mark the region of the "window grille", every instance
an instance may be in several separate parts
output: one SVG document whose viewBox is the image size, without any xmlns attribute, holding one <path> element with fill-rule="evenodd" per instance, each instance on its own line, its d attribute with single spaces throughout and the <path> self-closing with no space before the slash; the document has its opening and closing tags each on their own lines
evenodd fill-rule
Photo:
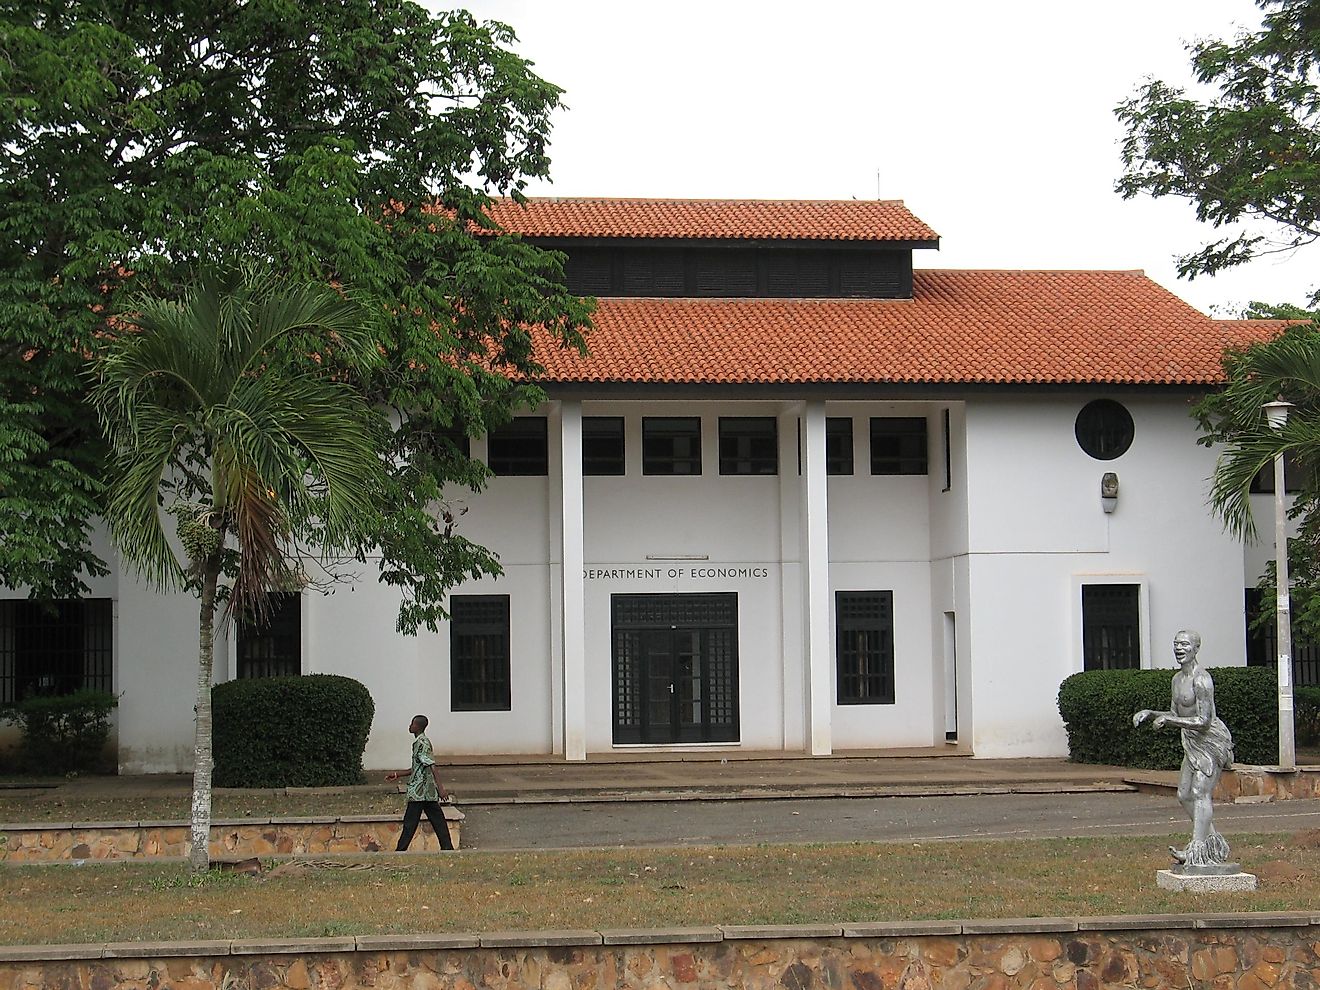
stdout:
<svg viewBox="0 0 1320 990">
<path fill-rule="evenodd" d="M 766 282 L 764 295 L 778 298 L 801 297 L 826 297 L 839 294 L 831 288 L 831 269 L 837 266 L 836 258 L 830 253 L 817 250 L 799 251 L 788 249 L 765 251 L 762 256 Z"/>
<path fill-rule="evenodd" d="M 927 425 L 925 417 L 894 417 L 890 418 L 874 418 L 870 419 L 871 475 L 923 475 L 927 473 L 928 454 L 927 447 Z"/>
<path fill-rule="evenodd" d="M 1246 657 L 1248 666 L 1266 666 L 1277 669 L 1278 653 L 1275 613 L 1272 609 L 1265 623 L 1257 624 L 1265 607 L 1263 592 L 1258 588 L 1246 588 L 1245 592 L 1246 604 Z M 1293 684 L 1297 686 L 1320 686 L 1320 646 L 1300 638 L 1295 622 L 1292 637 Z"/>
<path fill-rule="evenodd" d="M 894 298 L 911 296 L 910 275 L 910 255 L 905 259 L 897 252 L 865 252 L 842 252 L 839 257 L 839 295 L 846 297 L 885 297 Z"/>
<path fill-rule="evenodd" d="M 591 476 L 621 476 L 625 474 L 625 442 L 623 417 L 582 417 L 582 438 L 583 474 Z"/>
<path fill-rule="evenodd" d="M 725 475 L 773 475 L 778 473 L 778 452 L 777 421 L 772 417 L 719 417 L 720 474 Z"/>
<path fill-rule="evenodd" d="M 702 471 L 701 440 L 701 422 L 699 417 L 644 417 L 642 421 L 643 445 L 643 475 L 700 475 Z"/>
<path fill-rule="evenodd" d="M 758 295 L 758 259 L 756 253 L 743 251 L 723 249 L 690 249 L 687 254 L 687 285 L 691 296 L 751 297 Z"/>
<path fill-rule="evenodd" d="M 548 474 L 548 435 L 546 417 L 517 417 L 508 423 L 494 429 L 488 436 L 488 463 L 491 470 L 496 476 L 544 476 Z"/>
<path fill-rule="evenodd" d="M 237 677 L 242 678 L 296 676 L 302 674 L 301 625 L 301 610 L 302 596 L 297 593 L 274 593 L 269 596 L 270 610 L 263 625 L 249 619 L 238 622 L 237 655 Z"/>
<path fill-rule="evenodd" d="M 818 247 L 803 249 L 745 246 L 714 248 L 653 244 L 574 245 L 566 248 L 565 279 L 573 294 L 607 297 L 668 297 L 691 296 L 800 298 L 846 297 L 911 298 L 911 251 L 884 248 L 835 250 Z"/>
<path fill-rule="evenodd" d="M 10 599 L 0 601 L 0 703 L 16 702 L 35 695 L 64 695 L 83 689 L 112 691 L 113 655 L 113 607 L 110 599 L 59 600 L 45 602 Z"/>
<path fill-rule="evenodd" d="M 836 692 L 838 705 L 895 704 L 895 684 L 893 642 L 893 591 L 838 591 L 836 596 Z"/>
<path fill-rule="evenodd" d="M 613 253 L 607 249 L 580 247 L 568 254 L 565 265 L 565 278 L 573 293 L 583 295 L 613 295 Z"/>
<path fill-rule="evenodd" d="M 1094 459 L 1105 460 L 1116 459 L 1128 450 L 1134 438 L 1134 425 L 1131 415 L 1123 405 L 1113 400 L 1099 399 L 1087 403 L 1078 414 L 1075 423 L 1075 437 L 1082 450 Z"/>
<path fill-rule="evenodd" d="M 451 711 L 511 711 L 510 626 L 509 596 L 505 595 L 452 596 L 450 604 L 450 637 Z"/>
<path fill-rule="evenodd" d="M 1082 586 L 1083 670 L 1118 669 L 1134 669 L 1140 667 L 1139 584 L 1096 584 Z"/>
<path fill-rule="evenodd" d="M 622 271 L 622 292 L 615 291 L 618 281 L 611 287 L 611 291 L 596 294 L 635 296 L 685 296 L 686 272 L 684 253 L 681 249 L 650 249 L 642 251 L 626 251 L 617 255 Z"/>
</svg>

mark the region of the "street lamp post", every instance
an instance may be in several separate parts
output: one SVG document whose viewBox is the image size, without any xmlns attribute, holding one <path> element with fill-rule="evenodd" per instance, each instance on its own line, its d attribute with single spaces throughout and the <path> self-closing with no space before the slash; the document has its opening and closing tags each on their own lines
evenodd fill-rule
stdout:
<svg viewBox="0 0 1320 990">
<path fill-rule="evenodd" d="M 1274 454 L 1274 497 L 1275 519 L 1277 672 L 1279 739 L 1279 769 L 1290 770 L 1295 768 L 1294 716 L 1292 672 L 1290 585 L 1288 564 L 1285 497 L 1286 489 L 1284 458 L 1281 450 Z M 1263 406 L 1270 427 L 1277 432 L 1286 425 L 1292 404 L 1280 398 Z"/>
</svg>

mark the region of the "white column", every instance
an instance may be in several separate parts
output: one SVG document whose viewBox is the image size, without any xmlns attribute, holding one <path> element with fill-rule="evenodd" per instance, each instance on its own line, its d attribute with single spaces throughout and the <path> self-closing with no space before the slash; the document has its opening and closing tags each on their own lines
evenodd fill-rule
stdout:
<svg viewBox="0 0 1320 990">
<path fill-rule="evenodd" d="M 802 421 L 803 441 L 803 459 L 801 479 L 801 551 L 803 642 L 805 677 L 805 699 L 809 752 L 813 755 L 829 755 L 832 751 L 831 712 L 832 658 L 830 628 L 827 481 L 825 455 L 825 410 L 823 401 L 809 401 L 804 404 Z"/>
<path fill-rule="evenodd" d="M 806 685 L 802 615 L 803 606 L 801 552 L 803 541 L 801 530 L 802 525 L 801 434 L 802 402 L 793 402 L 779 414 L 780 452 L 779 486 L 780 536 L 779 550 L 781 562 L 779 581 L 781 668 L 782 749 L 804 751 L 807 747 Z"/>
<path fill-rule="evenodd" d="M 560 450 L 561 488 L 561 636 L 564 758 L 570 761 L 584 761 L 586 756 L 585 612 L 583 576 L 584 548 L 584 523 L 582 457 L 582 414 L 580 401 L 564 401 L 561 405 Z"/>
</svg>

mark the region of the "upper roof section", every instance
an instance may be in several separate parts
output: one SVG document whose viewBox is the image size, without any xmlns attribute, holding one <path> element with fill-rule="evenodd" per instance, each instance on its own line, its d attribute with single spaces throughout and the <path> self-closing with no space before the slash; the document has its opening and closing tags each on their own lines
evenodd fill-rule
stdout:
<svg viewBox="0 0 1320 990">
<path fill-rule="evenodd" d="M 589 356 L 540 344 L 536 354 L 546 368 L 546 384 L 765 385 L 814 384 L 908 384 L 1211 386 L 1222 382 L 1221 358 L 1225 347 L 1271 338 L 1288 325 L 1282 321 L 1217 321 L 1206 316 L 1138 271 L 1020 271 L 916 270 L 911 299 L 715 299 L 601 298 L 588 341 Z"/>
<path fill-rule="evenodd" d="M 714 240 L 733 241 L 776 240 L 851 242 L 937 248 L 939 236 L 898 200 L 731 200 L 596 198 L 529 198 L 524 206 L 507 199 L 494 201 L 488 215 L 507 232 L 543 239 Z"/>
</svg>

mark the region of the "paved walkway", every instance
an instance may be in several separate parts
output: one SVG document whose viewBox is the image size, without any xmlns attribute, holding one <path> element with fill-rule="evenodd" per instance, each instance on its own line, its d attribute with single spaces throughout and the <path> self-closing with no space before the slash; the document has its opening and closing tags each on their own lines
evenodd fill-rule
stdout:
<svg viewBox="0 0 1320 990">
<path fill-rule="evenodd" d="M 1071 793 L 1132 789 L 1125 781 L 1135 775 L 1131 769 L 1070 763 L 1063 759 L 979 760 L 950 748 L 898 755 L 869 753 L 813 757 L 779 753 L 730 753 L 608 754 L 580 763 L 515 756 L 452 759 L 440 765 L 441 777 L 460 805 L 632 801 L 954 795 L 998 793 Z M 188 791 L 192 782 L 189 774 L 81 778 L 47 783 L 73 797 L 144 797 Z M 384 771 L 369 771 L 361 790 L 395 792 L 400 785 L 384 782 Z M 1174 783 L 1177 775 L 1142 772 L 1140 776 Z"/>
</svg>

